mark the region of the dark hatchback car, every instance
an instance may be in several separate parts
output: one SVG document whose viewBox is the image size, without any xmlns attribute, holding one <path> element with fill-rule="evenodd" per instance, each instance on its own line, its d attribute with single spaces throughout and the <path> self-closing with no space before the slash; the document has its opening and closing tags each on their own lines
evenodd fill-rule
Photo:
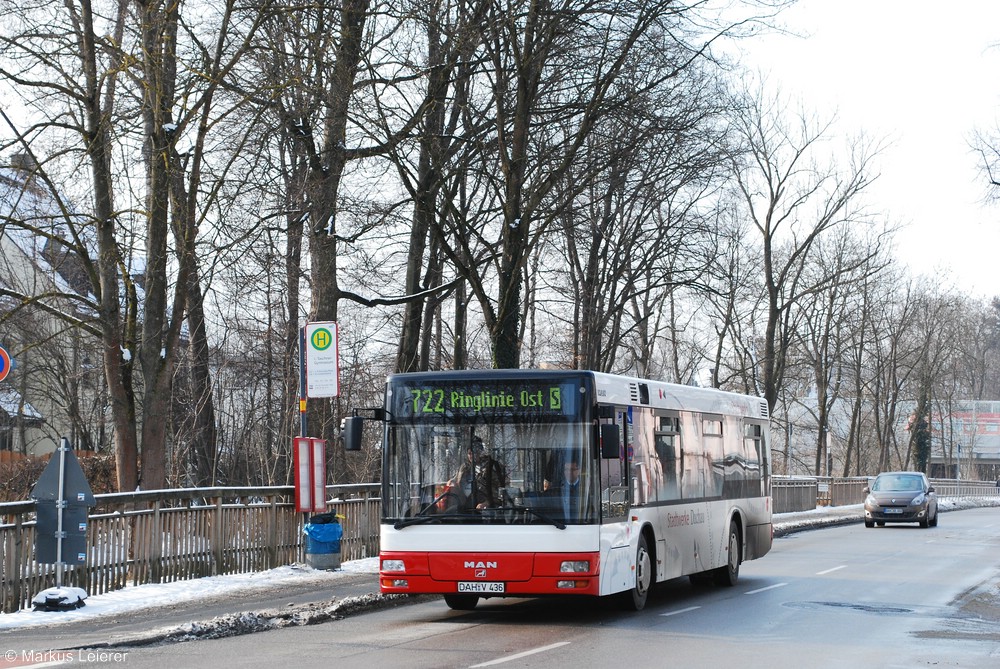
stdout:
<svg viewBox="0 0 1000 669">
<path fill-rule="evenodd" d="M 934 489 L 922 472 L 883 472 L 877 476 L 869 488 L 865 489 L 864 515 L 866 527 L 882 526 L 886 523 L 919 523 L 921 527 L 938 526 L 938 504 Z"/>
</svg>

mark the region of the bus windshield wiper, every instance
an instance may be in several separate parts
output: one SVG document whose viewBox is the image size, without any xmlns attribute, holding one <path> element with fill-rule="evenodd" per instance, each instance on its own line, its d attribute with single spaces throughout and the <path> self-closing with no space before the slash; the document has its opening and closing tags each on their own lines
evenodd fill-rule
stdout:
<svg viewBox="0 0 1000 669">
<path fill-rule="evenodd" d="M 528 506 L 519 506 L 515 504 L 498 507 L 502 510 L 524 511 L 534 516 L 543 521 L 553 525 L 560 530 L 566 529 L 566 525 L 561 521 Z"/>
<path fill-rule="evenodd" d="M 426 515 L 418 515 L 412 517 L 398 520 L 394 523 L 393 528 L 398 530 L 409 526 L 419 524 L 433 520 L 436 516 Z"/>
<path fill-rule="evenodd" d="M 427 514 L 421 512 L 414 516 L 397 520 L 393 525 L 394 529 L 401 529 L 409 526 L 446 519 L 465 518 L 470 516 L 469 514 L 461 513 Z"/>
<path fill-rule="evenodd" d="M 442 517 L 440 515 L 427 513 L 437 508 L 437 504 L 449 496 L 456 494 L 449 488 L 447 488 L 424 506 L 415 516 L 399 520 L 394 524 L 394 528 L 398 530 L 408 526 L 428 522 L 433 519 Z M 447 514 L 453 516 L 456 514 Z"/>
</svg>

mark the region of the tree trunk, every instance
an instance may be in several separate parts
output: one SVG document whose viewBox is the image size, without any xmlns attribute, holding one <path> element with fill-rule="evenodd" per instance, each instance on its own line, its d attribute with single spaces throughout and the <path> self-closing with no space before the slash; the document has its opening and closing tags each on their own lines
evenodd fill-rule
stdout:
<svg viewBox="0 0 1000 669">
<path fill-rule="evenodd" d="M 189 307 L 188 320 L 190 333 L 191 383 L 193 407 L 194 412 L 191 449 L 194 461 L 195 484 L 200 487 L 210 486 L 222 483 L 218 479 L 216 444 L 216 426 L 208 341 L 205 322 L 203 297 L 197 273 L 193 272 L 189 282 L 187 303 Z"/>
<path fill-rule="evenodd" d="M 466 368 L 468 364 L 467 333 L 468 298 L 466 285 L 465 281 L 459 281 L 455 288 L 454 330 L 453 368 L 457 370 Z"/>
<path fill-rule="evenodd" d="M 111 174 L 111 139 L 109 134 L 116 79 L 114 75 L 107 77 L 99 76 L 91 2 L 85 0 L 80 5 L 82 21 L 78 37 L 87 91 L 84 139 L 90 162 L 94 196 L 96 240 L 98 249 L 97 275 L 91 278 L 96 293 L 103 351 L 102 355 L 113 429 L 117 487 L 121 492 L 134 490 L 138 484 L 138 449 L 135 400 L 132 382 L 136 297 L 134 287 L 127 281 L 125 290 L 127 310 L 124 319 L 120 307 L 121 292 L 120 269 L 124 266 L 115 233 L 118 220 L 114 203 L 114 181 Z M 120 5 L 115 28 L 115 39 L 120 44 L 127 0 L 123 0 Z"/>
<path fill-rule="evenodd" d="M 176 70 L 177 5 L 163 6 L 154 1 L 137 0 L 143 47 L 143 110 L 147 159 L 146 264 L 143 287 L 145 295 L 139 358 L 144 384 L 142 423 L 142 483 L 148 489 L 166 488 L 166 447 L 171 415 L 172 370 L 184 304 L 188 268 L 183 260 L 173 297 L 173 305 L 169 304 L 167 267 L 171 188 L 178 169 L 172 137 L 172 111 Z"/>
</svg>

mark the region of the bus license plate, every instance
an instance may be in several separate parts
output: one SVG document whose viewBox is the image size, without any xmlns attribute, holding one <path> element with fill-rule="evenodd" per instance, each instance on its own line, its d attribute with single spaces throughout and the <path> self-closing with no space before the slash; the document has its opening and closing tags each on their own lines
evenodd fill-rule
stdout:
<svg viewBox="0 0 1000 669">
<path fill-rule="evenodd" d="M 488 593 L 493 594 L 505 592 L 505 582 L 458 582 L 458 593 Z"/>
</svg>

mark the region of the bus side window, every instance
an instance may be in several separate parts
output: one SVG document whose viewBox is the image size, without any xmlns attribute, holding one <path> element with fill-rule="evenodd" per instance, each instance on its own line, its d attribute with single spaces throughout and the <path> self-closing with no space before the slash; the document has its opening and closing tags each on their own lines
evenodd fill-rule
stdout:
<svg viewBox="0 0 1000 669">
<path fill-rule="evenodd" d="M 661 462 L 657 452 L 657 418 L 649 408 L 633 408 L 632 438 L 632 477 L 633 505 L 642 505 L 654 502 L 660 498 L 660 490 L 663 484 L 663 474 Z"/>
<path fill-rule="evenodd" d="M 764 432 L 761 424 L 751 423 L 745 426 L 745 437 L 744 441 L 748 463 L 748 487 L 747 496 L 767 496 L 769 488 L 767 458 L 767 452 L 764 440 Z"/>
<path fill-rule="evenodd" d="M 704 486 L 702 494 L 707 497 L 722 497 L 723 491 L 725 474 L 722 466 L 725 462 L 726 454 L 725 438 L 727 438 L 723 416 L 703 414 L 701 419 L 702 435 L 703 457 L 700 470 L 703 476 Z"/>
<path fill-rule="evenodd" d="M 671 416 L 657 416 L 658 424 L 655 433 L 655 448 L 662 472 L 662 478 L 658 493 L 658 500 L 676 500 L 681 498 L 679 482 L 681 462 L 679 455 L 681 437 L 679 416 Z"/>
</svg>

